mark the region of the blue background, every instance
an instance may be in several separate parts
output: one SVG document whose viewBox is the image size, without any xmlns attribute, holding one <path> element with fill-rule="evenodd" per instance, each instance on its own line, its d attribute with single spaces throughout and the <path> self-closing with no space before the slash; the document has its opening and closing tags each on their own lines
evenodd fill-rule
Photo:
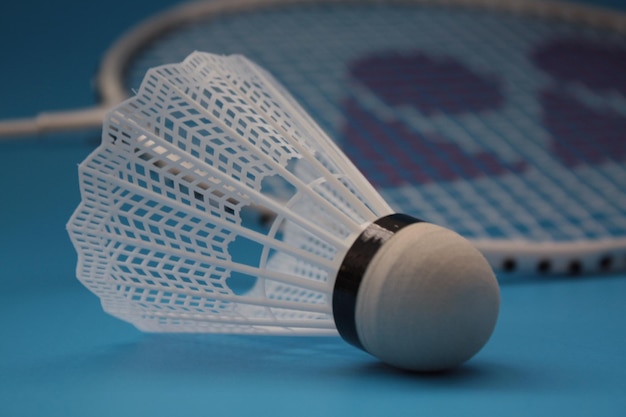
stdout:
<svg viewBox="0 0 626 417">
<path fill-rule="evenodd" d="M 76 167 L 99 142 L 98 130 L 0 142 L 0 416 L 281 415 L 427 415 L 526 416 L 530 415 L 625 416 L 626 408 L 626 276 L 588 276 L 576 278 L 510 278 L 502 281 L 502 313 L 490 343 L 471 361 L 455 372 L 433 375 L 411 374 L 392 370 L 337 338 L 304 338 L 195 335 L 146 335 L 102 312 L 98 300 L 74 279 L 76 258 L 64 226 L 79 201 Z M 30 115 L 42 109 L 58 109 L 91 105 L 94 98 L 89 86 L 101 55 L 116 37 L 133 24 L 173 2 L 161 0 L 90 2 L 28 0 L 3 4 L 0 9 L 0 112 L 1 118 Z M 620 1 L 595 2 L 605 6 L 620 7 Z"/>
</svg>

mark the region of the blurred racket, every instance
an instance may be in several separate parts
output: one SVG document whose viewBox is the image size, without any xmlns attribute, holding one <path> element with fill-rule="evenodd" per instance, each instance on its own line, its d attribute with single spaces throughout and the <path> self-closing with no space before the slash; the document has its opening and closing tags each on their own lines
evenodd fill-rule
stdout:
<svg viewBox="0 0 626 417">
<path fill-rule="evenodd" d="M 626 270 L 626 17 L 622 14 L 575 5 L 531 1 L 463 0 L 365 1 L 228 0 L 183 4 L 139 24 L 113 45 L 104 57 L 96 82 L 103 102 L 92 109 L 42 114 L 32 119 L 0 122 L 0 137 L 100 125 L 105 110 L 131 94 L 149 67 L 181 60 L 193 50 L 244 54 L 274 74 L 339 144 L 395 209 L 452 228 L 472 240 L 498 271 L 571 274 Z"/>
</svg>

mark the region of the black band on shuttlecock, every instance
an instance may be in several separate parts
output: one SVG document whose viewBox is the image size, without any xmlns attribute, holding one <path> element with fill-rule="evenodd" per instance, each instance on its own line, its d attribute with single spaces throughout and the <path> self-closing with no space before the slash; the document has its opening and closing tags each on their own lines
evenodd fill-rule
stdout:
<svg viewBox="0 0 626 417">
<path fill-rule="evenodd" d="M 362 280 L 371 261 L 380 248 L 396 233 L 403 228 L 414 223 L 421 222 L 421 220 L 402 214 L 393 214 L 381 218 L 369 225 L 359 236 L 348 251 L 337 274 L 333 295 L 333 314 L 336 327 L 343 339 L 355 346 L 364 349 L 356 330 L 356 322 L 355 317 L 357 296 Z"/>
</svg>

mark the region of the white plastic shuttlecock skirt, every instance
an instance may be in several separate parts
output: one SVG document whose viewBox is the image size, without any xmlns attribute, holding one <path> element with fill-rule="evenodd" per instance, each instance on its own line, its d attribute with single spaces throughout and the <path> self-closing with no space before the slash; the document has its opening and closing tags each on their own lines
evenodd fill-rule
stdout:
<svg viewBox="0 0 626 417">
<path fill-rule="evenodd" d="M 224 57 L 195 52 L 180 64 L 162 66 L 149 71 L 136 95 L 110 112 L 104 123 L 101 145 L 79 166 L 82 201 L 68 224 L 69 233 L 79 255 L 77 274 L 81 282 L 99 297 L 106 311 L 147 331 L 335 334 L 332 310 L 332 295 L 335 278 L 347 249 L 368 224 L 393 211 L 336 146 L 268 73 L 241 56 Z M 263 213 L 266 225 L 259 224 L 258 213 Z"/>
</svg>

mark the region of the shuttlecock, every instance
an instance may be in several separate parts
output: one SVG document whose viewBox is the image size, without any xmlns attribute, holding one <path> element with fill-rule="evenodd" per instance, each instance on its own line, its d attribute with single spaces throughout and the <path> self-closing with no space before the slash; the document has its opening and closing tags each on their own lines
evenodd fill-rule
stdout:
<svg viewBox="0 0 626 417">
<path fill-rule="evenodd" d="M 243 57 L 194 53 L 181 63 L 150 69 L 136 95 L 109 112 L 104 123 L 101 145 L 79 166 L 82 201 L 67 226 L 79 256 L 77 274 L 80 281 L 101 299 L 104 310 L 146 331 L 286 334 L 340 334 L 343 338 L 393 366 L 414 370 L 437 370 L 456 366 L 473 356 L 488 340 L 494 328 L 499 308 L 498 284 L 486 260 L 466 240 L 449 230 L 394 212 L 338 148 L 291 97 L 268 73 Z M 268 220 L 263 228 L 255 219 L 255 213 L 264 213 Z"/>
</svg>

